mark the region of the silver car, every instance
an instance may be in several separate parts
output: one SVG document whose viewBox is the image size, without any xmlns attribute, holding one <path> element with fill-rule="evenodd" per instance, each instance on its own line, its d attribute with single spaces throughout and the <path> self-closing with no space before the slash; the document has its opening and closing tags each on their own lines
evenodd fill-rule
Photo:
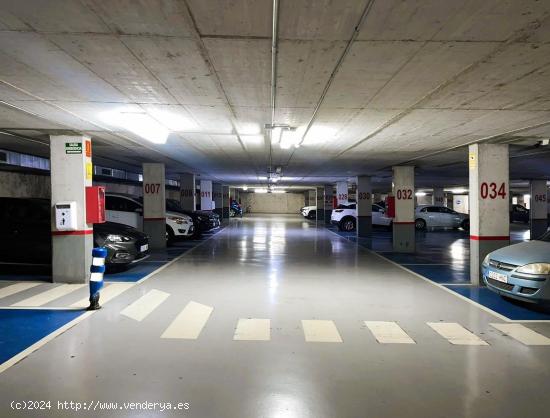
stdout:
<svg viewBox="0 0 550 418">
<path fill-rule="evenodd" d="M 487 255 L 482 264 L 482 273 L 484 282 L 489 289 L 504 296 L 524 301 L 542 304 L 550 302 L 550 258 L 550 232 L 547 231 L 543 236 L 538 239 L 509 246 L 494 251 Z"/>
<path fill-rule="evenodd" d="M 461 228 L 465 230 L 469 230 L 469 218 L 467 214 L 460 213 L 446 207 L 427 205 L 421 205 L 416 208 L 415 213 L 415 225 L 416 229 L 423 230 L 427 228 L 452 228 L 456 229 Z"/>
</svg>

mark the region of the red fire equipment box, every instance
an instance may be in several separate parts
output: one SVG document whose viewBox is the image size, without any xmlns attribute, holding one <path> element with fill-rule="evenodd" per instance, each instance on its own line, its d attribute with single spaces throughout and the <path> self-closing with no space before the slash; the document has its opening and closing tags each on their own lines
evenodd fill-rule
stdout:
<svg viewBox="0 0 550 418">
<path fill-rule="evenodd" d="M 393 196 L 387 196 L 386 201 L 386 216 L 389 218 L 395 218 L 395 197 Z"/>
<path fill-rule="evenodd" d="M 106 222 L 105 211 L 105 187 L 101 186 L 92 186 L 90 187 L 86 187 L 86 223 L 90 224 L 101 223 Z"/>
</svg>

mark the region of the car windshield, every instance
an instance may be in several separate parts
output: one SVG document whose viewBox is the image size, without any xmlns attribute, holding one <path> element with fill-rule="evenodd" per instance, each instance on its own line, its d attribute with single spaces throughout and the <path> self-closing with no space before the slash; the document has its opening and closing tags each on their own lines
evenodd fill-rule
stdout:
<svg viewBox="0 0 550 418">
<path fill-rule="evenodd" d="M 181 212 L 184 210 L 180 203 L 177 200 L 173 199 L 166 199 L 166 210 L 168 211 L 177 212 Z"/>
<path fill-rule="evenodd" d="M 549 229 L 546 233 L 536 240 L 542 241 L 549 242 L 550 242 L 550 231 Z"/>
<path fill-rule="evenodd" d="M 338 205 L 337 209 L 355 209 L 355 204 L 341 204 L 339 205 Z"/>
</svg>

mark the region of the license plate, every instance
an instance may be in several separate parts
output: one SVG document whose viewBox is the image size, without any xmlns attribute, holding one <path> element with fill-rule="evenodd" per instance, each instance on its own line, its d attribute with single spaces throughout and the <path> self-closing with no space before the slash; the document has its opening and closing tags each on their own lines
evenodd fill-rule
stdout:
<svg viewBox="0 0 550 418">
<path fill-rule="evenodd" d="M 140 252 L 144 252 L 148 250 L 148 244 L 147 244 L 140 246 Z"/>
<path fill-rule="evenodd" d="M 495 280 L 503 283 L 507 283 L 507 275 L 496 272 L 489 270 L 488 273 L 488 277 Z"/>
</svg>

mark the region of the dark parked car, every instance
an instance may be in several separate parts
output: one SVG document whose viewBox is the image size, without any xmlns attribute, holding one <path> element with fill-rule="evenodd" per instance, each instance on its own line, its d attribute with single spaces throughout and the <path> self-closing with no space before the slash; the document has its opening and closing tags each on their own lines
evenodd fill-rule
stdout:
<svg viewBox="0 0 550 418">
<path fill-rule="evenodd" d="M 185 214 L 191 217 L 193 221 L 195 232 L 195 237 L 200 235 L 202 233 L 210 230 L 215 229 L 220 227 L 220 222 L 219 215 L 213 212 L 207 211 L 192 211 L 184 209 L 181 205 L 180 202 L 174 199 L 166 199 L 166 209 L 167 211 Z"/>
<path fill-rule="evenodd" d="M 52 249 L 51 240 L 51 212 L 50 201 L 46 199 L 0 198 L 0 263 L 15 264 L 42 265 L 46 266 L 51 264 Z M 94 225 L 94 245 L 107 247 L 108 253 L 106 263 L 108 267 L 119 266 L 127 266 L 148 257 L 149 252 L 147 236 L 134 228 L 116 223 L 109 222 Z"/>
<path fill-rule="evenodd" d="M 510 211 L 510 222 L 514 222 L 529 223 L 530 219 L 530 210 L 521 205 L 515 204 L 513 204 Z"/>
</svg>

